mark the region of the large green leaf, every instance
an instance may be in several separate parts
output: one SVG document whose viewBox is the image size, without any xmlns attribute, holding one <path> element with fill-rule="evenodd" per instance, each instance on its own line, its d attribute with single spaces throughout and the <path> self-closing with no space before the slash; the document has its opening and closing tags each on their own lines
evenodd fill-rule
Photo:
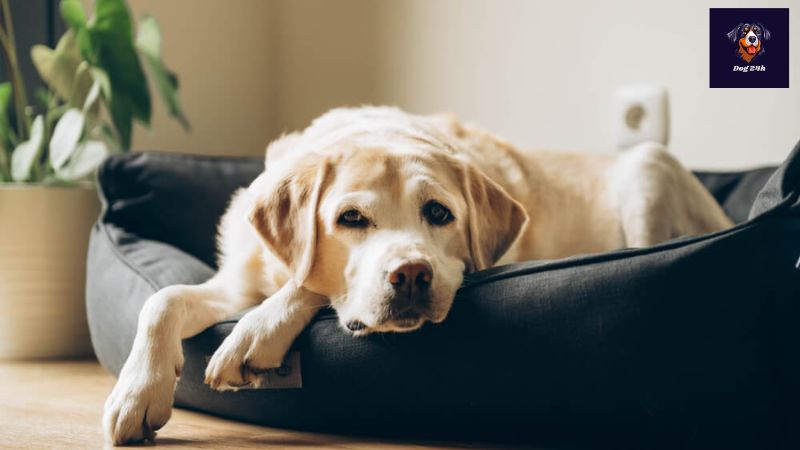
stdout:
<svg viewBox="0 0 800 450">
<path fill-rule="evenodd" d="M 52 167 L 56 170 L 60 169 L 69 159 L 77 147 L 84 128 L 84 116 L 80 110 L 73 108 L 66 111 L 57 123 L 53 130 L 49 145 L 49 156 Z"/>
<path fill-rule="evenodd" d="M 112 101 L 110 104 L 110 110 L 113 122 L 118 134 L 122 148 L 126 150 L 130 148 L 131 142 L 133 115 L 128 102 L 122 101 Z M 121 98 L 124 94 L 114 90 L 112 94 L 113 98 Z"/>
<path fill-rule="evenodd" d="M 73 29 L 80 29 L 86 25 L 86 16 L 80 0 L 61 0 L 60 7 L 61 14 L 65 22 Z"/>
<path fill-rule="evenodd" d="M 176 75 L 165 67 L 161 57 L 161 34 L 156 20 L 152 17 L 145 17 L 139 21 L 139 29 L 136 44 L 151 75 L 154 79 L 161 98 L 169 114 L 180 121 L 186 130 L 190 127 L 188 120 L 182 110 L 177 91 L 178 87 L 178 81 Z"/>
<path fill-rule="evenodd" d="M 69 30 L 62 37 L 54 50 L 42 45 L 35 45 L 31 50 L 31 57 L 41 77 L 61 99 L 76 107 L 81 107 L 93 81 L 90 73 L 85 71 L 78 71 L 79 67 L 83 60 L 78 48 L 74 32 Z"/>
<path fill-rule="evenodd" d="M 97 51 L 97 66 L 105 70 L 109 77 L 112 90 L 112 102 L 126 102 L 126 109 L 131 111 L 134 117 L 149 125 L 151 114 L 151 101 L 146 79 L 132 41 L 118 40 L 113 33 L 92 30 L 90 33 L 92 42 Z"/>
<path fill-rule="evenodd" d="M 89 40 L 97 58 L 95 64 L 105 70 L 109 77 L 112 91 L 118 91 L 117 96 L 121 93 L 124 98 L 115 98 L 114 101 L 127 101 L 134 116 L 149 125 L 151 111 L 150 98 L 147 82 L 134 46 L 132 28 L 132 23 L 128 9 L 124 0 L 96 0 L 96 14 L 93 22 L 89 27 Z"/>
<path fill-rule="evenodd" d="M 89 28 L 82 28 L 74 32 L 80 55 L 84 58 L 84 60 L 93 65 L 97 64 L 96 50 L 93 45 L 91 38 L 91 34 Z"/>
<path fill-rule="evenodd" d="M 80 53 L 91 65 L 91 73 L 96 80 L 100 80 L 106 102 L 123 147 L 127 150 L 130 146 L 130 140 L 133 118 L 137 119 L 148 126 L 151 118 L 151 99 L 145 75 L 133 42 L 131 19 L 125 2 L 121 0 L 97 0 L 95 16 L 76 36 Z"/>
<path fill-rule="evenodd" d="M 132 23 L 128 9 L 124 0 L 96 0 L 96 6 L 94 22 L 91 26 L 94 31 L 103 31 L 115 34 L 122 40 L 132 41 L 133 37 L 132 28 Z"/>
<path fill-rule="evenodd" d="M 11 173 L 14 180 L 19 182 L 26 181 L 30 178 L 32 169 L 40 153 L 44 136 L 44 116 L 38 115 L 34 120 L 31 127 L 30 139 L 19 144 L 14 151 L 12 155 Z"/>
</svg>

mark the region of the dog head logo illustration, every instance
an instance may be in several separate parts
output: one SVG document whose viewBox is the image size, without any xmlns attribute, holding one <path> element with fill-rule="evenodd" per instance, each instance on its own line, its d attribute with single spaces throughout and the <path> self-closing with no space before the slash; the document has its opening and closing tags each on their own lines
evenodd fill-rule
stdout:
<svg viewBox="0 0 800 450">
<path fill-rule="evenodd" d="M 748 64 L 758 55 L 764 53 L 763 41 L 770 39 L 771 34 L 762 24 L 758 23 L 748 24 L 750 23 L 739 23 L 734 29 L 727 33 L 727 37 L 733 42 L 737 43 L 738 47 L 738 54 L 740 58 Z"/>
</svg>

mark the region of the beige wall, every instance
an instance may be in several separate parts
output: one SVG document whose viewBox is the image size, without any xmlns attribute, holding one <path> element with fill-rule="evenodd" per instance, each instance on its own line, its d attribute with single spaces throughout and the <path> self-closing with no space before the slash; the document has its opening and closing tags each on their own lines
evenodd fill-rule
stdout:
<svg viewBox="0 0 800 450">
<path fill-rule="evenodd" d="M 192 126 L 190 134 L 186 134 L 178 123 L 169 119 L 159 100 L 155 99 L 153 123 L 150 130 L 139 127 L 135 130 L 133 148 L 141 150 L 161 150 L 213 154 L 261 154 L 271 137 L 270 124 L 273 119 L 274 107 L 271 101 L 270 30 L 272 2 L 259 0 L 130 0 L 129 4 L 135 17 L 139 18 L 146 14 L 154 16 L 161 26 L 163 38 L 163 54 L 169 68 L 179 74 L 181 99 Z"/>
<path fill-rule="evenodd" d="M 614 149 L 609 114 L 613 89 L 631 83 L 645 82 L 664 85 L 669 89 L 672 112 L 671 148 L 691 167 L 729 168 L 779 162 L 800 137 L 800 75 L 794 67 L 790 81 L 791 89 L 708 89 L 708 7 L 720 5 L 707 1 L 640 2 L 627 0 L 555 2 L 540 0 L 336 0 L 234 0 L 223 2 L 207 0 L 130 0 L 136 15 L 148 11 L 158 18 L 164 31 L 166 61 L 181 75 L 183 100 L 194 127 L 191 135 L 185 136 L 175 123 L 165 123 L 162 109 L 158 108 L 151 135 L 137 130 L 134 147 L 208 153 L 228 152 L 259 154 L 268 140 L 282 132 L 300 127 L 330 107 L 366 103 L 393 103 L 415 112 L 453 111 L 464 119 L 480 123 L 524 147 L 608 151 Z M 800 46 L 800 8 L 791 9 L 793 68 Z M 729 1 L 724 6 L 788 6 L 780 1 Z"/>
</svg>

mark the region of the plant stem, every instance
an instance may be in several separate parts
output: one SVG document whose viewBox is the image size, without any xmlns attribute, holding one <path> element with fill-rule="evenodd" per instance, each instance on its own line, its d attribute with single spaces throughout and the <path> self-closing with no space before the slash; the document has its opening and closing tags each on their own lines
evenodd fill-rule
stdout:
<svg viewBox="0 0 800 450">
<path fill-rule="evenodd" d="M 3 26 L 0 26 L 0 39 L 5 49 L 9 65 L 8 69 L 13 88 L 13 93 L 17 118 L 17 127 L 20 140 L 27 140 L 31 124 L 30 119 L 26 113 L 27 97 L 23 79 L 19 67 L 16 49 L 15 37 L 10 8 L 7 0 L 0 0 L 0 5 L 2 6 Z"/>
<path fill-rule="evenodd" d="M 6 155 L 6 149 L 0 146 L 0 182 L 9 181 L 11 180 L 10 170 L 10 166 L 7 153 Z"/>
</svg>

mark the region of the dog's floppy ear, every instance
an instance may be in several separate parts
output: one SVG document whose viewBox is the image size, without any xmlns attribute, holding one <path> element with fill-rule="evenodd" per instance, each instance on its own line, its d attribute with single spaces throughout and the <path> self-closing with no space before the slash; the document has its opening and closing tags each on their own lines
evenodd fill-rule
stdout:
<svg viewBox="0 0 800 450">
<path fill-rule="evenodd" d="M 290 271 L 297 286 L 301 286 L 311 271 L 314 261 L 317 238 L 317 212 L 323 187 L 330 170 L 330 163 L 326 158 L 316 157 L 311 160 L 307 159 L 293 164 L 288 168 L 278 168 L 274 170 L 284 172 L 283 176 L 264 178 L 263 184 L 251 186 L 251 190 L 255 190 L 255 200 L 249 219 L 269 249 L 278 256 Z"/>
<path fill-rule="evenodd" d="M 767 29 L 760 23 L 758 23 L 758 25 L 761 29 L 762 31 L 762 37 L 764 40 L 768 40 L 771 38 L 771 34 L 768 29 Z"/>
<path fill-rule="evenodd" d="M 736 42 L 738 39 L 739 31 L 744 23 L 739 23 L 738 25 L 729 32 L 727 34 L 728 39 L 732 41 L 732 42 Z"/>
<path fill-rule="evenodd" d="M 521 233 L 528 221 L 528 217 L 522 205 L 511 197 L 504 189 L 470 164 L 465 164 L 463 170 L 463 188 L 468 209 L 468 224 L 469 246 L 472 259 L 472 270 L 482 270 L 490 267 L 505 254 Z"/>
</svg>

